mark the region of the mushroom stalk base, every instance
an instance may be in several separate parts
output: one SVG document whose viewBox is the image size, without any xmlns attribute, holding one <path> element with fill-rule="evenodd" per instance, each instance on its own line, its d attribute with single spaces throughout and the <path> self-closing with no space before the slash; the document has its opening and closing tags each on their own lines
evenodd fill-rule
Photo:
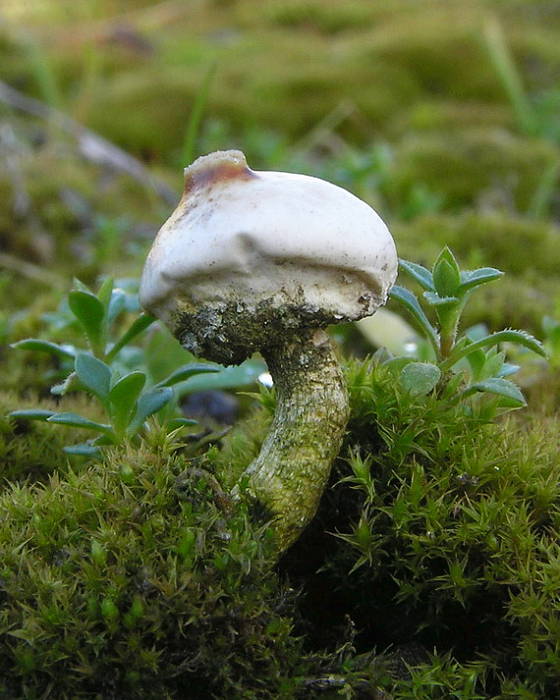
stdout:
<svg viewBox="0 0 560 700">
<path fill-rule="evenodd" d="M 330 474 L 332 464 L 340 449 L 349 414 L 348 395 L 344 378 L 329 338 L 322 329 L 304 331 L 299 335 L 288 337 L 262 350 L 276 388 L 277 404 L 271 427 L 258 456 L 249 466 L 243 476 L 248 477 L 249 491 L 271 513 L 279 551 L 284 551 L 294 542 L 314 516 Z"/>
</svg>

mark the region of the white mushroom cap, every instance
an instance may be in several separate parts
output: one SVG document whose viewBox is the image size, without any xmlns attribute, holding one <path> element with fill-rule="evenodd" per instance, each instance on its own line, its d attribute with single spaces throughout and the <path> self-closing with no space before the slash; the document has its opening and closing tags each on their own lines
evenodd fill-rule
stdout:
<svg viewBox="0 0 560 700">
<path fill-rule="evenodd" d="M 145 265 L 140 288 L 140 299 L 143 306 L 166 323 L 193 352 L 212 358 L 209 346 L 218 343 L 233 344 L 229 326 L 248 316 L 252 319 L 246 332 L 247 355 L 260 346 L 254 334 L 268 327 L 270 331 L 263 342 L 272 342 L 274 333 L 302 327 L 315 327 L 369 316 L 384 302 L 397 274 L 397 256 L 393 240 L 385 224 L 371 207 L 344 189 L 314 177 L 281 172 L 253 172 L 240 151 L 223 151 L 201 157 L 185 170 L 185 192 L 177 208 L 158 233 Z M 241 361 L 239 352 L 229 353 L 217 361 Z"/>
</svg>

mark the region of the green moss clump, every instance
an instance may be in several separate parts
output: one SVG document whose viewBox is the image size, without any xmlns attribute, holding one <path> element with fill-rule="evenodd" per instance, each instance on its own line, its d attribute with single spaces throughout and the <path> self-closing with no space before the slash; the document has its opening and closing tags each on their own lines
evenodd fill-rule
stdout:
<svg viewBox="0 0 560 700">
<path fill-rule="evenodd" d="M 195 697 L 268 698 L 291 697 L 292 677 L 298 676 L 302 655 L 300 641 L 291 635 L 290 593 L 279 585 L 268 560 L 269 539 L 266 531 L 251 525 L 244 507 L 231 505 L 209 473 L 182 460 L 146 450 L 115 451 L 107 463 L 98 463 L 63 479 L 54 475 L 46 485 L 6 488 L 0 498 L 0 509 L 5 518 L 0 540 L 0 648 L 0 697 L 40 697 L 49 687 L 56 688 L 56 698 L 156 698 Z"/>
<path fill-rule="evenodd" d="M 513 697 L 507 693 L 526 691 L 524 697 L 556 697 L 560 676 L 556 652 L 558 624 L 557 574 L 560 555 L 557 542 L 560 525 L 560 487 L 557 450 L 560 428 L 557 419 L 521 420 L 515 417 L 498 424 L 489 424 L 434 395 L 415 399 L 399 389 L 389 369 L 367 363 L 353 365 L 348 374 L 352 409 L 345 459 L 339 461 L 315 522 L 285 558 L 284 567 L 298 581 L 307 581 L 309 586 L 303 610 L 317 638 L 325 638 L 344 614 L 359 622 L 358 650 L 416 643 L 427 653 L 408 678 L 402 678 L 391 687 L 394 698 L 407 698 L 429 678 L 441 680 L 441 693 L 429 696 L 448 698 L 450 689 L 464 688 L 464 698 Z M 323 611 L 327 608 L 334 612 L 326 620 Z"/>
<path fill-rule="evenodd" d="M 11 418 L 6 415 L 11 411 L 25 409 L 43 409 L 53 411 L 62 410 L 54 397 L 45 392 L 44 396 L 37 395 L 27 387 L 25 397 L 13 391 L 0 391 L 0 440 L 1 488 L 10 488 L 9 484 L 22 483 L 46 482 L 52 474 L 65 475 L 73 468 L 78 468 L 83 463 L 80 458 L 71 460 L 63 451 L 64 446 L 89 438 L 92 434 L 63 426 L 55 426 L 43 422 Z M 64 397 L 64 409 L 70 412 L 86 415 L 93 420 L 103 420 L 100 409 L 85 395 L 75 394 Z M 29 370 L 29 374 L 40 371 L 34 364 Z M 20 381 L 27 379 L 25 374 Z"/>
<path fill-rule="evenodd" d="M 147 66 L 140 74 L 134 69 L 121 71 L 117 74 L 92 106 L 89 117 L 91 126 L 97 131 L 104 134 L 128 151 L 141 155 L 145 160 L 157 160 L 168 154 L 177 153 L 181 147 L 189 117 L 190 110 L 200 83 L 202 71 L 207 70 L 207 66 L 201 66 L 196 74 L 185 73 L 184 68 L 178 69 L 168 68 L 163 74 L 158 67 Z M 125 115 L 127 119 L 115 120 L 113 115 L 118 112 Z"/>
<path fill-rule="evenodd" d="M 2 489 L 6 488 L 8 482 L 31 481 L 46 479 L 48 475 L 60 469 L 63 473 L 66 458 L 62 451 L 64 444 L 64 436 L 59 432 L 53 433 L 52 427 L 45 424 L 25 421 L 18 421 L 5 417 L 8 412 L 21 407 L 22 401 L 20 397 L 2 392 L 0 396 L 0 456 Z M 36 400 L 31 403 L 34 409 L 40 402 Z"/>
<path fill-rule="evenodd" d="M 312 28 L 327 35 L 335 35 L 346 30 L 354 30 L 366 27 L 375 15 L 375 8 L 356 1 L 347 2 L 342 5 L 332 6 L 316 0 L 307 0 L 303 2 L 299 1 L 295 2 L 288 2 L 276 3 L 267 9 L 270 21 L 281 26 L 295 29 L 299 28 L 308 31 Z"/>
<path fill-rule="evenodd" d="M 405 136 L 413 131 L 420 134 L 462 131 L 466 128 L 494 129 L 498 128 L 511 129 L 514 125 L 514 118 L 510 107 L 505 105 L 498 105 L 482 101 L 481 99 L 464 100 L 452 99 L 439 96 L 426 96 L 397 118 L 395 125 L 394 132 L 400 136 Z"/>
<path fill-rule="evenodd" d="M 482 260 L 501 269 L 509 275 L 526 275 L 535 281 L 556 276 L 560 265 L 560 249 L 558 245 L 560 230 L 554 223 L 500 213 L 478 213 L 468 212 L 459 216 L 439 215 L 428 215 L 418 218 L 410 225 L 397 225 L 396 234 L 403 257 L 412 256 L 416 250 L 418 260 L 423 261 L 434 251 L 447 243 L 459 255 L 466 265 L 473 266 L 480 264 Z"/>
<path fill-rule="evenodd" d="M 263 389 L 262 400 L 264 402 L 262 410 L 256 410 L 241 420 L 237 428 L 226 436 L 220 448 L 211 448 L 207 455 L 209 461 L 212 465 L 213 470 L 220 475 L 220 479 L 228 491 L 237 484 L 246 467 L 254 460 L 259 453 L 263 441 L 269 429 L 275 407 L 275 393 Z"/>
<path fill-rule="evenodd" d="M 321 678 L 331 678 L 352 697 L 382 688 L 398 700 L 434 683 L 443 699 L 451 688 L 463 688 L 465 699 L 516 696 L 553 697 L 560 678 L 553 651 L 557 636 L 556 576 L 560 504 L 557 453 L 560 425 L 556 418 L 516 418 L 493 424 L 436 395 L 413 397 L 401 390 L 387 368 L 368 361 L 351 365 L 347 372 L 352 412 L 345 446 L 315 520 L 279 564 L 280 580 L 273 571 L 269 532 L 258 524 L 260 515 L 228 500 L 229 488 L 260 448 L 274 404 L 272 393 L 263 394 L 264 408 L 243 422 L 205 456 L 188 462 L 164 434 L 151 431 L 143 447 L 115 449 L 105 462 L 62 471 L 39 484 L 5 484 L 0 503 L 6 525 L 0 536 L 0 629 L 0 696 L 35 698 L 55 681 L 59 698 L 173 698 L 189 692 L 195 697 L 270 698 L 322 697 Z M 303 589 L 304 597 L 294 597 L 286 587 Z M 44 436 L 40 423 L 28 440 Z M 357 626 L 348 642 L 347 626 Z"/>
<path fill-rule="evenodd" d="M 528 211 L 535 197 L 542 173 L 558 161 L 559 153 L 555 146 L 546 142 L 516 137 L 502 130 L 478 129 L 468 129 L 453 133 L 426 134 L 421 137 L 411 136 L 403 141 L 396 150 L 390 198 L 396 208 L 417 183 L 423 183 L 432 191 L 442 195 L 447 210 L 456 210 L 468 207 L 489 207 L 524 212 Z"/>
<path fill-rule="evenodd" d="M 482 18 L 480 8 L 474 2 L 468 6 L 447 3 L 432 2 L 414 7 L 402 7 L 400 12 L 387 13 L 385 20 L 376 25 L 369 51 L 369 56 L 403 68 L 413 74 L 424 94 L 448 95 L 455 99 L 485 99 L 492 102 L 499 101 L 501 96 L 499 82 L 480 37 Z"/>
</svg>

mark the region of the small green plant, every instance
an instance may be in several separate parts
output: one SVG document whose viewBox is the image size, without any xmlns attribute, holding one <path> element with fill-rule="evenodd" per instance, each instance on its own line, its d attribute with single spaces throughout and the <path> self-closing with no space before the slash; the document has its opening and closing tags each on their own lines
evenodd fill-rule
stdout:
<svg viewBox="0 0 560 700">
<path fill-rule="evenodd" d="M 219 367 L 210 364 L 188 363 L 174 370 L 162 380 L 150 386 L 146 372 L 138 369 L 126 371 L 118 360 L 118 354 L 155 321 L 152 317 L 142 312 L 114 342 L 110 340 L 112 328 L 120 314 L 130 307 L 129 295 L 114 286 L 112 279 L 105 279 L 96 295 L 85 285 L 77 280 L 67 299 L 68 309 L 79 324 L 88 349 L 80 349 L 73 345 L 59 344 L 36 338 L 30 338 L 14 343 L 11 347 L 49 353 L 71 370 L 64 381 L 52 387 L 51 394 L 62 395 L 70 391 L 86 391 L 99 401 L 107 417 L 107 422 L 98 422 L 73 412 L 58 412 L 42 409 L 16 410 L 8 414 L 13 418 L 45 421 L 55 424 L 67 425 L 92 431 L 98 435 L 87 442 L 65 447 L 67 453 L 99 457 L 102 446 L 122 444 L 126 440 L 135 440 L 143 428 L 147 419 L 170 403 L 174 396 L 173 386 L 198 374 L 218 371 Z M 195 425 L 196 421 L 185 418 L 174 418 L 165 423 L 168 432 L 184 426 Z"/>
<path fill-rule="evenodd" d="M 420 265 L 404 260 L 399 261 L 400 268 L 422 287 L 424 303 L 433 310 L 437 325 L 432 324 L 414 293 L 400 286 L 394 286 L 390 297 L 400 303 L 409 313 L 415 326 L 425 340 L 423 361 L 419 362 L 409 356 L 389 360 L 399 372 L 401 385 L 415 395 L 427 394 L 436 387 L 444 375 L 450 372 L 456 373 L 444 388 L 458 401 L 482 392 L 499 397 L 494 408 L 513 409 L 526 405 L 519 387 L 505 377 L 517 372 L 518 367 L 505 361 L 505 353 L 497 349 L 498 344 L 506 342 L 521 345 L 542 356 L 547 356 L 542 344 L 526 332 L 508 329 L 489 334 L 483 331 L 478 334 L 472 331 L 458 335 L 461 316 L 472 293 L 483 285 L 500 278 L 504 274 L 495 268 L 485 267 L 470 271 L 461 270 L 451 250 L 445 247 L 438 256 L 431 271 Z"/>
</svg>

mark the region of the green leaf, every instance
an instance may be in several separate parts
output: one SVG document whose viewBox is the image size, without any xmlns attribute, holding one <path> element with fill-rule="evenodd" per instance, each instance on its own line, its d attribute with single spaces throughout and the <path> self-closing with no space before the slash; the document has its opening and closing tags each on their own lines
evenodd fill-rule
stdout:
<svg viewBox="0 0 560 700">
<path fill-rule="evenodd" d="M 495 346 L 485 353 L 486 357 L 484 369 L 483 373 L 480 377 L 480 379 L 485 379 L 500 376 L 500 372 L 503 366 L 505 358 L 505 353 L 497 350 Z"/>
<path fill-rule="evenodd" d="M 441 260 L 434 269 L 434 284 L 436 288 L 436 292 L 443 297 L 449 297 L 455 295 L 459 286 L 460 276 L 455 274 L 455 272 L 451 265 L 446 260 Z"/>
<path fill-rule="evenodd" d="M 103 305 L 95 295 L 90 292 L 75 290 L 69 293 L 68 298 L 69 307 L 82 326 L 89 342 L 92 350 L 96 354 L 103 353 L 104 325 L 105 309 Z"/>
<path fill-rule="evenodd" d="M 546 358 L 546 351 L 540 342 L 532 336 L 524 331 L 510 330 L 503 330 L 483 338 L 468 345 L 459 347 L 456 346 L 450 355 L 440 366 L 443 371 L 447 370 L 462 358 L 466 356 L 471 352 L 483 348 L 494 346 L 502 342 L 510 342 L 522 345 L 532 351 Z"/>
<path fill-rule="evenodd" d="M 119 340 L 114 345 L 106 356 L 106 360 L 109 362 L 116 356 L 118 352 L 134 338 L 150 326 L 157 319 L 147 314 L 141 314 L 132 324 Z"/>
<path fill-rule="evenodd" d="M 460 269 L 456 259 L 452 252 L 450 248 L 446 245 L 441 251 L 438 256 L 434 264 L 434 268 L 441 261 L 445 260 L 455 271 L 458 276 L 460 276 Z"/>
<path fill-rule="evenodd" d="M 59 396 L 64 394 L 73 389 L 80 389 L 81 387 L 79 380 L 75 371 L 72 371 L 63 381 L 52 386 L 50 390 L 51 394 Z"/>
<path fill-rule="evenodd" d="M 483 371 L 486 361 L 486 354 L 483 349 L 479 349 L 471 352 L 466 356 L 466 358 L 470 366 L 472 375 L 474 379 L 479 379 Z"/>
<path fill-rule="evenodd" d="M 173 389 L 169 387 L 159 387 L 143 394 L 138 401 L 135 415 L 129 426 L 128 431 L 130 435 L 135 434 L 141 427 L 147 418 L 161 409 L 170 401 L 173 396 Z"/>
<path fill-rule="evenodd" d="M 205 364 L 207 363 L 189 363 L 176 370 L 166 378 L 158 383 L 156 386 L 159 387 L 171 386 L 186 380 L 195 375 L 206 373 L 214 373 L 218 372 L 222 369 L 220 366 Z"/>
<path fill-rule="evenodd" d="M 81 352 L 76 357 L 75 366 L 75 370 L 80 380 L 84 386 L 103 401 L 107 399 L 109 394 L 111 381 L 111 370 L 105 363 L 93 356 L 87 353 Z"/>
<path fill-rule="evenodd" d="M 440 296 L 445 297 L 455 296 L 461 280 L 461 275 L 459 267 L 455 258 L 449 248 L 445 247 L 439 255 L 434 265 L 433 272 L 433 279 L 435 289 Z"/>
<path fill-rule="evenodd" d="M 244 362 L 240 365 L 220 368 L 220 372 L 200 374 L 193 376 L 184 382 L 177 385 L 175 389 L 177 396 L 181 397 L 196 392 L 201 391 L 231 389 L 250 386 L 256 383 L 260 374 L 266 370 L 266 365 L 262 360 L 252 359 Z"/>
<path fill-rule="evenodd" d="M 111 432 L 111 427 L 110 425 L 98 423 L 78 414 L 70 412 L 66 412 L 62 413 L 55 413 L 47 419 L 47 422 L 52 423 L 93 430 L 98 432 L 109 433 Z"/>
<path fill-rule="evenodd" d="M 198 425 L 198 421 L 193 419 L 181 418 L 175 418 L 170 420 L 166 424 L 166 429 L 168 433 L 174 430 L 184 427 L 188 427 Z"/>
<path fill-rule="evenodd" d="M 106 277 L 103 281 L 97 293 L 97 297 L 104 307 L 106 312 L 109 307 L 112 298 L 113 286 L 113 279 L 110 277 Z"/>
<path fill-rule="evenodd" d="M 433 390 L 437 384 L 441 376 L 441 372 L 437 366 L 431 363 L 413 362 L 405 365 L 400 374 L 400 382 L 403 388 L 413 396 L 422 396 L 427 394 Z"/>
<path fill-rule="evenodd" d="M 118 379 L 110 389 L 109 396 L 111 402 L 117 404 L 130 400 L 131 395 L 136 395 L 135 401 L 143 388 L 146 380 L 146 374 L 139 370 L 135 370 Z"/>
<path fill-rule="evenodd" d="M 469 386 L 462 392 L 462 396 L 465 397 L 478 392 L 482 392 L 491 393 L 507 399 L 509 405 L 513 407 L 521 407 L 526 405 L 525 399 L 520 389 L 513 383 L 505 379 L 499 378 L 490 378 Z"/>
<path fill-rule="evenodd" d="M 122 290 L 117 288 L 112 290 L 112 294 L 107 311 L 107 321 L 109 324 L 113 322 L 122 311 L 126 309 L 127 297 L 126 293 Z"/>
<path fill-rule="evenodd" d="M 424 292 L 423 295 L 426 300 L 431 306 L 442 307 L 452 307 L 458 304 L 460 300 L 455 296 L 443 297 L 436 293 L 428 292 Z"/>
<path fill-rule="evenodd" d="M 403 368 L 407 365 L 413 363 L 417 361 L 414 357 L 401 356 L 393 357 L 382 362 L 383 366 L 389 370 L 394 376 L 399 376 Z"/>
<path fill-rule="evenodd" d="M 75 351 L 73 347 L 68 345 L 61 345 L 40 339 L 28 338 L 17 342 L 10 345 L 11 348 L 35 351 L 46 352 L 62 359 L 73 359 L 75 356 Z"/>
<path fill-rule="evenodd" d="M 89 443 L 79 443 L 74 445 L 64 447 L 63 451 L 68 454 L 81 456 L 94 457 L 99 457 L 102 455 L 102 451 L 97 447 Z"/>
<path fill-rule="evenodd" d="M 55 415 L 54 411 L 45 410 L 41 409 L 27 409 L 25 410 L 16 410 L 9 413 L 8 412 L 8 416 L 12 418 L 21 419 L 36 420 L 45 421 L 53 415 Z"/>
<path fill-rule="evenodd" d="M 80 280 L 77 278 L 73 278 L 73 290 L 81 291 L 86 293 L 93 294 L 92 290 Z"/>
<path fill-rule="evenodd" d="M 399 267 L 423 287 L 426 291 L 435 291 L 434 283 L 432 273 L 426 268 L 422 266 L 406 260 L 399 259 Z"/>
<path fill-rule="evenodd" d="M 99 446 L 104 446 L 117 444 L 119 441 L 116 436 L 112 431 L 109 433 L 101 434 L 101 435 L 89 441 L 92 445 Z"/>
<path fill-rule="evenodd" d="M 109 399 L 111 406 L 111 413 L 114 430 L 118 434 L 123 434 L 130 421 L 135 410 L 137 400 L 144 386 L 146 379 L 146 375 L 140 371 L 134 371 L 119 379 L 111 389 L 109 393 Z"/>
<path fill-rule="evenodd" d="M 398 301 L 408 310 L 417 329 L 428 339 L 437 355 L 439 355 L 439 340 L 435 330 L 429 321 L 418 301 L 415 295 L 405 288 L 395 285 L 391 290 L 390 297 Z"/>
<path fill-rule="evenodd" d="M 497 376 L 501 377 L 505 377 L 510 376 L 516 373 L 520 370 L 520 366 L 510 363 L 504 362 Z"/>
<path fill-rule="evenodd" d="M 461 272 L 461 283 L 458 288 L 457 293 L 462 294 L 471 289 L 498 279 L 503 276 L 503 272 L 494 268 L 480 268 L 473 271 L 465 271 Z"/>
</svg>

